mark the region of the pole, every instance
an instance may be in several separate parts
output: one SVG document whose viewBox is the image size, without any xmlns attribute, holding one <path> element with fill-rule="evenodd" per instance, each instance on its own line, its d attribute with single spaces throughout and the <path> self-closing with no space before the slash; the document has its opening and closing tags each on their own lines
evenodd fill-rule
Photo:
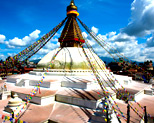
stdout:
<svg viewBox="0 0 154 123">
<path fill-rule="evenodd" d="M 119 117 L 117 117 L 117 118 L 119 122 L 120 123 L 121 123 L 121 121 Z"/>
<path fill-rule="evenodd" d="M 106 113 L 107 123 L 109 123 L 109 120 L 108 113 L 109 115 L 108 110 L 108 104 L 106 108 L 107 112 Z"/>
<path fill-rule="evenodd" d="M 127 108 L 127 123 L 130 123 L 130 105 L 128 103 Z"/>
<path fill-rule="evenodd" d="M 144 123 L 148 123 L 147 114 L 146 110 L 146 106 L 144 106 L 144 113 L 145 111 L 144 119 Z"/>
<path fill-rule="evenodd" d="M 12 111 L 12 118 L 14 118 L 14 111 Z"/>
</svg>

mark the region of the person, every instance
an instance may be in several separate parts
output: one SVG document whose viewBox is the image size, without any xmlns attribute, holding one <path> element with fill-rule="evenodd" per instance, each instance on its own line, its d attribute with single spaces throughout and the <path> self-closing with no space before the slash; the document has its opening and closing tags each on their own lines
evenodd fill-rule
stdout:
<svg viewBox="0 0 154 123">
<path fill-rule="evenodd" d="M 7 91 L 7 87 L 5 82 L 4 85 L 4 91 Z"/>
</svg>

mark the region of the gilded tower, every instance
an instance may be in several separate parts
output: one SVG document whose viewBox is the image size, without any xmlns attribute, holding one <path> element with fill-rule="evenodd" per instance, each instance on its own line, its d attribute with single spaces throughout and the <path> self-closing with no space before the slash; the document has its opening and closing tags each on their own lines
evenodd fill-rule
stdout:
<svg viewBox="0 0 154 123">
<path fill-rule="evenodd" d="M 60 45 L 62 47 L 81 47 L 81 46 L 85 41 L 82 36 L 81 31 L 76 20 L 76 17 L 80 14 L 77 11 L 77 7 L 75 5 L 73 0 L 72 0 L 69 6 L 67 6 L 67 15 L 68 19 L 66 23 L 59 39 Z"/>
</svg>

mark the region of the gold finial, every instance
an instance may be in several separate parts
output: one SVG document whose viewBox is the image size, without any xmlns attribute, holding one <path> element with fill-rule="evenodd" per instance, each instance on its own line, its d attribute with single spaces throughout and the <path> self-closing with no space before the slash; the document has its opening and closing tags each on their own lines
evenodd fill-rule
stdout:
<svg viewBox="0 0 154 123">
<path fill-rule="evenodd" d="M 70 5 L 75 5 L 74 2 L 74 0 L 71 0 Z"/>
<path fill-rule="evenodd" d="M 77 11 L 77 6 L 75 6 L 74 1 L 75 0 L 71 0 L 70 4 L 71 5 L 67 6 L 67 15 L 70 15 L 74 14 L 78 16 L 79 14 Z"/>
</svg>

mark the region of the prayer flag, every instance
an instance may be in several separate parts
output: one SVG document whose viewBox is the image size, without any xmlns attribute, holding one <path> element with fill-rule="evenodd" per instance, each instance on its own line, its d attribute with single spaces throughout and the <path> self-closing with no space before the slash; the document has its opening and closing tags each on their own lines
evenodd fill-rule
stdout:
<svg viewBox="0 0 154 123">
<path fill-rule="evenodd" d="M 105 118 L 106 123 L 107 121 L 107 119 Z"/>
<path fill-rule="evenodd" d="M 13 118 L 10 118 L 10 121 L 13 121 Z"/>
<path fill-rule="evenodd" d="M 4 119 L 4 117 L 6 116 L 2 115 L 2 119 Z"/>
</svg>

